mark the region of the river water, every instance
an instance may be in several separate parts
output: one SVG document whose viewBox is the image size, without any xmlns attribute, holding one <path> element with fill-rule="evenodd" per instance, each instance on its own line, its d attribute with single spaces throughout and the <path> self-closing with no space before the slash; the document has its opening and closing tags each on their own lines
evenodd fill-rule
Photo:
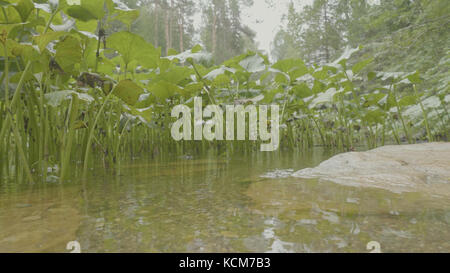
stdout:
<svg viewBox="0 0 450 273">
<path fill-rule="evenodd" d="M 323 252 L 368 252 L 367 243 L 376 241 L 384 252 L 450 252 L 450 199 L 417 193 L 398 194 L 378 189 L 348 187 L 317 180 L 304 180 L 290 177 L 291 172 L 308 167 L 313 167 L 332 156 L 332 152 L 316 149 L 308 152 L 286 151 L 275 153 L 258 153 L 227 156 L 208 155 L 155 160 L 142 158 L 122 163 L 119 175 L 98 165 L 85 182 L 76 178 L 66 183 L 42 183 L 34 185 L 23 183 L 2 181 L 0 185 L 0 252 L 68 252 L 65 245 L 72 240 L 80 243 L 82 252 Z"/>
</svg>

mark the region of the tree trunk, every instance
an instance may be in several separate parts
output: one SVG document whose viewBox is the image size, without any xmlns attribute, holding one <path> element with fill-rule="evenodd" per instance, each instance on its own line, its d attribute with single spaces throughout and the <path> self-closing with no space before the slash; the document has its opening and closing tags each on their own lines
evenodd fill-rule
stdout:
<svg viewBox="0 0 450 273">
<path fill-rule="evenodd" d="M 158 48 L 159 46 L 159 26 L 158 28 L 159 22 L 159 0 L 155 0 L 155 10 L 154 15 L 155 13 L 154 33 L 154 39 L 155 47 Z"/>
<path fill-rule="evenodd" d="M 165 31 L 166 49 L 166 55 L 167 57 L 170 47 L 170 34 L 169 27 L 170 29 L 169 22 L 169 11 L 170 10 L 166 9 L 165 16 Z"/>
<path fill-rule="evenodd" d="M 326 63 L 329 63 L 330 61 L 329 43 L 328 30 L 328 24 L 329 26 L 328 17 L 328 3 L 329 2 L 325 1 L 324 8 L 324 28 L 325 46 L 325 53 Z"/>
<path fill-rule="evenodd" d="M 179 46 L 180 52 L 183 52 L 184 50 L 184 23 L 182 14 L 180 8 L 179 13 Z"/>
<path fill-rule="evenodd" d="M 214 9 L 212 28 L 212 54 L 215 55 L 217 46 L 217 26 L 216 28 L 217 20 L 217 15 Z"/>
<path fill-rule="evenodd" d="M 172 48 L 173 48 L 173 14 L 174 2 L 175 1 L 171 0 L 169 8 L 169 49 Z"/>
</svg>

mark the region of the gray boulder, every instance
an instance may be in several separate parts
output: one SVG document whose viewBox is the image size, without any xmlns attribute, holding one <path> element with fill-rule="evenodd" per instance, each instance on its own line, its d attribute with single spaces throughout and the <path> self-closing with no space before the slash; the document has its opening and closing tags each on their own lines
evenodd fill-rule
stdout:
<svg viewBox="0 0 450 273">
<path fill-rule="evenodd" d="M 426 144 L 386 146 L 365 152 L 355 152 L 340 154 L 324 162 L 315 168 L 304 169 L 294 173 L 293 176 L 300 178 L 316 178 L 344 185 L 362 187 L 371 187 L 385 189 L 398 193 L 423 191 L 435 194 L 450 196 L 450 143 L 428 143 Z"/>
</svg>

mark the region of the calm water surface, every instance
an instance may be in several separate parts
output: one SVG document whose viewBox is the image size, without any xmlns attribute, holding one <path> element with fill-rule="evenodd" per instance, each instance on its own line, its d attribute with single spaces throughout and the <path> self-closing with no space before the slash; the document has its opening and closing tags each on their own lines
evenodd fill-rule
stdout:
<svg viewBox="0 0 450 273">
<path fill-rule="evenodd" d="M 3 181 L 0 185 L 0 252 L 67 252 L 66 243 L 76 240 L 81 244 L 82 252 L 368 252 L 366 246 L 369 241 L 379 241 L 383 252 L 450 252 L 450 200 L 416 193 L 396 194 L 384 190 L 348 187 L 315 180 L 304 180 L 288 177 L 292 171 L 315 166 L 333 155 L 320 149 L 309 152 L 286 152 L 266 154 L 238 155 L 230 157 L 205 156 L 176 158 L 168 160 L 137 159 L 121 166 L 120 176 L 98 166 L 87 181 L 75 181 L 63 184 L 47 183 L 33 186 Z"/>
</svg>

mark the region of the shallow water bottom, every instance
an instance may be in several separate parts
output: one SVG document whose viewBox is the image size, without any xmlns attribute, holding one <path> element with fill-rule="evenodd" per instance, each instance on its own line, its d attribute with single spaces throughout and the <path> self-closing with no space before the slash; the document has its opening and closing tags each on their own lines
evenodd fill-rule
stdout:
<svg viewBox="0 0 450 273">
<path fill-rule="evenodd" d="M 166 160 L 137 159 L 126 164 L 122 163 L 120 176 L 100 167 L 96 168 L 87 181 L 77 181 L 61 184 L 44 184 L 30 185 L 8 182 L 0 183 L 0 252 L 68 252 L 65 247 L 69 241 L 79 241 L 82 252 L 369 252 L 366 245 L 373 240 L 380 243 L 382 252 L 450 252 L 450 199 L 418 193 L 397 194 L 379 189 L 348 187 L 316 180 L 304 180 L 290 177 L 291 172 L 308 167 L 313 167 L 332 156 L 332 152 L 317 149 L 311 152 L 285 151 L 278 153 L 225 156 L 219 157 L 211 155 L 177 158 Z"/>
</svg>

